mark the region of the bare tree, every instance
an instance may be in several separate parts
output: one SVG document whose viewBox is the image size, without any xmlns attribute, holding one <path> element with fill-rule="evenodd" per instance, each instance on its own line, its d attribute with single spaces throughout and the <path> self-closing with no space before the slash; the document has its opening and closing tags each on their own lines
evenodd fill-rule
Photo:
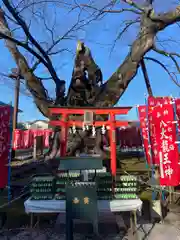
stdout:
<svg viewBox="0 0 180 240">
<path fill-rule="evenodd" d="M 20 70 L 21 76 L 25 80 L 26 86 L 32 95 L 35 103 L 37 107 L 44 116 L 51 118 L 48 107 L 53 105 L 64 106 L 85 106 L 110 107 L 116 104 L 124 93 L 129 84 L 136 75 L 139 67 L 142 67 L 149 93 L 152 95 L 152 90 L 149 82 L 146 65 L 146 61 L 148 60 L 158 64 L 167 72 L 176 85 L 180 85 L 176 77 L 175 73 L 180 71 L 178 62 L 180 54 L 168 51 L 158 46 L 163 46 L 163 41 L 159 41 L 158 34 L 170 26 L 178 24 L 180 20 L 180 7 L 178 1 L 173 10 L 161 13 L 155 11 L 154 5 L 157 1 L 148 0 L 144 1 L 126 0 L 96 1 L 74 2 L 55 0 L 28 0 L 14 1 L 6 0 L 2 0 L 3 4 L 1 8 L 0 17 L 0 37 L 5 40 L 6 46 L 14 59 L 17 66 Z M 69 42 L 77 37 L 76 32 L 85 30 L 86 26 L 97 20 L 99 21 L 110 14 L 127 15 L 129 19 L 122 20 L 121 24 L 121 30 L 114 43 L 115 43 L 134 25 L 138 26 L 138 33 L 130 47 L 126 57 L 123 62 L 112 75 L 108 80 L 103 83 L 103 76 L 99 67 L 95 62 L 88 47 L 84 43 L 79 41 L 77 47 L 73 72 L 70 85 L 66 96 L 65 91 L 65 81 L 59 78 L 56 69 L 53 64 L 53 55 L 67 52 L 71 54 L 73 50 L 64 47 L 63 43 L 65 40 Z M 43 84 L 43 78 L 38 77 L 36 70 L 40 65 L 48 70 L 49 77 L 55 85 L 55 99 L 50 98 Z M 65 9 L 73 14 L 74 18 L 67 30 L 63 31 L 59 34 L 57 29 L 62 27 L 63 23 L 58 24 L 58 18 L 60 9 Z M 168 67 L 157 59 L 148 55 L 151 51 L 170 59 L 177 70 L 172 72 Z M 88 132 L 78 132 L 78 140 L 70 146 L 69 154 L 74 154 L 76 149 L 83 146 L 83 139 L 90 133 Z M 33 27 L 34 21 L 43 23 L 45 33 L 48 33 L 48 38 L 37 40 L 38 36 L 38 28 L 35 34 Z M 52 147 L 58 137 L 56 133 L 54 139 Z M 48 14 L 50 10 L 51 17 L 48 21 Z M 28 52 L 28 57 L 24 57 L 26 52 Z M 51 6 L 55 6 L 55 9 Z"/>
</svg>

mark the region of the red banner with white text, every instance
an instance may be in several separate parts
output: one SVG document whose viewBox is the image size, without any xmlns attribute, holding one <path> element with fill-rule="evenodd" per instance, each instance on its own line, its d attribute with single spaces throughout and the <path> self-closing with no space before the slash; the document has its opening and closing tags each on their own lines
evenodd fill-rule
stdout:
<svg viewBox="0 0 180 240">
<path fill-rule="evenodd" d="M 180 99 L 176 99 L 175 102 L 176 108 L 176 112 L 178 123 L 178 132 L 180 137 Z"/>
<path fill-rule="evenodd" d="M 179 185 L 179 176 L 180 170 L 179 172 L 178 155 L 178 147 L 176 141 L 176 126 L 174 122 L 174 112 L 173 105 L 171 104 L 163 104 L 165 105 L 158 106 L 153 109 L 152 114 L 152 123 L 154 127 L 154 129 L 156 133 L 156 142 L 158 143 L 156 147 L 157 149 L 157 154 L 159 158 L 160 174 L 160 185 L 165 186 L 175 186 Z"/>
<path fill-rule="evenodd" d="M 153 163 L 151 161 L 151 150 L 149 145 L 148 136 L 148 125 L 146 113 L 146 106 L 139 106 L 138 109 L 140 124 L 141 131 L 142 133 L 143 143 L 146 159 L 148 164 L 149 164 Z"/>
<path fill-rule="evenodd" d="M 11 134 L 10 127 L 11 114 L 11 110 L 9 106 L 0 106 L 0 188 L 3 188 L 7 186 L 8 178 L 8 162 L 10 147 Z"/>
<path fill-rule="evenodd" d="M 169 97 L 155 97 L 149 96 L 148 99 L 148 120 L 149 138 L 149 142 L 151 146 L 151 153 L 152 163 L 156 165 L 157 164 L 159 164 L 159 158 L 157 150 L 158 141 L 157 143 L 156 133 L 154 125 L 152 121 L 152 113 L 154 109 L 155 108 L 162 105 L 166 105 L 171 103 L 171 98 Z"/>
</svg>

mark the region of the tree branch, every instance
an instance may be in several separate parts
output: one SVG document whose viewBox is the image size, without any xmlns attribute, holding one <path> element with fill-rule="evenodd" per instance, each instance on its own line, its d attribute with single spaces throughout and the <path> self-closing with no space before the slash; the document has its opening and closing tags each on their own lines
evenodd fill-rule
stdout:
<svg viewBox="0 0 180 240">
<path fill-rule="evenodd" d="M 21 42 L 14 38 L 8 35 L 7 35 L 2 32 L 0 32 L 0 38 L 8 40 L 12 42 L 13 42 L 19 46 L 23 47 L 25 49 L 38 59 L 39 61 L 40 62 L 44 64 L 44 66 L 48 68 L 48 63 L 35 51 L 31 48 L 30 48 L 28 44 L 26 43 Z"/>
<path fill-rule="evenodd" d="M 2 0 L 4 4 L 8 10 L 16 20 L 22 28 L 24 32 L 33 45 L 37 48 L 47 62 L 48 64 L 48 69 L 56 85 L 59 85 L 60 81 L 60 79 L 58 77 L 50 59 L 46 52 L 44 50 L 34 38 L 29 31 L 29 30 L 25 22 L 19 15 L 16 11 L 11 5 L 8 0 Z"/>
<path fill-rule="evenodd" d="M 144 12 L 144 8 L 133 1 L 131 0 L 121 0 L 124 2 L 133 7 L 137 9 L 141 12 Z"/>
<path fill-rule="evenodd" d="M 175 52 L 168 52 L 161 49 L 158 49 L 158 48 L 154 46 L 153 49 L 154 51 L 167 57 L 174 56 L 176 56 L 180 58 L 180 54 L 179 54 Z"/>
<path fill-rule="evenodd" d="M 164 28 L 164 23 L 167 26 L 177 22 L 180 21 L 180 4 L 179 7 L 178 5 L 174 11 L 170 11 L 163 14 L 155 15 L 156 14 L 152 11 L 150 15 L 151 20 L 155 22 L 160 22 L 161 24 L 162 29 L 161 30 Z"/>
<path fill-rule="evenodd" d="M 108 81 L 103 84 L 101 89 L 101 93 L 98 93 L 98 97 L 96 102 L 94 102 L 96 107 L 105 107 L 112 106 L 117 103 L 120 98 L 127 88 L 132 79 L 135 77 L 138 68 L 142 59 L 148 51 L 149 52 L 154 46 L 154 39 L 158 32 L 164 29 L 171 24 L 173 24 L 177 21 L 180 21 L 180 13 L 176 10 L 179 8 L 175 8 L 177 9 L 173 12 L 174 14 L 172 18 L 172 13 L 170 14 L 171 20 L 165 23 L 160 20 L 158 21 L 151 20 L 149 13 L 148 15 L 145 9 L 144 13 L 141 19 L 141 29 L 137 39 L 135 40 L 130 49 L 129 53 L 122 64 L 119 67 L 115 73 L 110 77 Z M 134 3 L 130 0 L 128 0 L 129 5 Z M 164 15 L 167 17 L 169 14 Z"/>
<path fill-rule="evenodd" d="M 153 4 L 154 0 L 146 0 L 146 4 L 151 5 Z"/>
<path fill-rule="evenodd" d="M 179 73 L 180 73 L 180 69 L 179 65 L 174 56 L 178 57 L 179 58 L 180 58 L 180 54 L 172 52 L 168 52 L 163 50 L 158 49 L 155 47 L 154 46 L 153 50 L 158 53 L 165 56 L 166 57 L 170 57 L 171 59 L 174 63 Z"/>
<path fill-rule="evenodd" d="M 128 31 L 128 30 L 132 25 L 138 23 L 136 22 L 140 22 L 140 19 L 138 18 L 135 20 L 127 21 L 123 21 L 125 22 L 125 26 L 124 27 L 120 32 L 116 38 L 110 52 L 110 55 L 112 53 L 114 48 L 117 41 L 121 39 L 124 33 Z"/>
<path fill-rule="evenodd" d="M 144 77 L 145 82 L 148 94 L 150 95 L 148 96 L 153 96 L 153 92 L 151 86 L 149 78 L 147 71 L 147 69 L 143 58 L 141 61 L 141 66 Z"/>
<path fill-rule="evenodd" d="M 72 7 L 72 4 L 71 3 L 67 3 L 63 1 L 57 0 L 43 0 L 39 1 L 35 2 L 37 1 L 30 2 L 32 3 L 27 4 L 23 7 L 22 8 L 19 12 L 20 13 L 27 9 L 31 7 L 34 7 L 36 5 L 40 5 L 44 3 L 56 4 L 60 4 L 58 5 L 62 4 L 66 5 L 68 7 Z M 17 8 L 21 7 L 21 4 L 18 4 L 15 9 L 19 9 Z"/>
<path fill-rule="evenodd" d="M 93 6 L 91 6 L 87 4 L 81 4 L 81 6 L 92 9 L 93 10 L 97 11 L 100 13 L 98 14 L 109 13 L 116 13 L 120 14 L 118 13 L 128 12 L 132 12 L 136 14 L 141 14 L 141 12 L 134 9 L 127 8 L 123 8 L 118 10 L 108 9 L 99 9 Z"/>
<path fill-rule="evenodd" d="M 53 41 L 52 45 L 47 49 L 46 54 L 49 55 L 51 54 L 51 52 L 55 46 L 57 46 L 62 40 L 69 39 L 70 39 L 70 37 L 68 38 L 69 34 L 72 32 L 74 32 L 81 28 L 81 24 L 78 28 L 78 23 L 80 23 L 79 19 L 79 15 L 78 18 L 77 22 L 70 27 L 67 31 L 67 32 L 63 34 L 64 35 L 57 38 L 57 39 Z M 40 63 L 39 59 L 38 61 L 36 61 L 32 68 L 32 71 L 36 71 L 35 70 Z M 82 26 L 84 25 L 83 21 L 80 22 L 82 22 Z"/>
<path fill-rule="evenodd" d="M 144 59 L 153 61 L 154 62 L 158 64 L 166 71 L 173 82 L 179 87 L 180 87 L 180 83 L 179 85 L 178 80 L 173 77 L 172 74 L 175 76 L 175 74 L 170 72 L 166 66 L 161 62 L 156 59 L 155 59 L 151 57 L 144 57 Z"/>
<path fill-rule="evenodd" d="M 10 30 L 4 16 L 2 9 L 0 9 L 0 30 L 1 34 L 5 35 L 6 37 L 5 39 L 6 45 L 15 61 L 22 77 L 26 80 L 26 86 L 33 96 L 36 105 L 40 111 L 44 116 L 49 117 L 49 111 L 48 107 L 51 103 L 48 99 L 47 95 L 46 90 L 39 79 L 31 72 L 27 62 L 23 55 L 20 52 L 17 47 L 15 42 L 12 39 Z"/>
</svg>

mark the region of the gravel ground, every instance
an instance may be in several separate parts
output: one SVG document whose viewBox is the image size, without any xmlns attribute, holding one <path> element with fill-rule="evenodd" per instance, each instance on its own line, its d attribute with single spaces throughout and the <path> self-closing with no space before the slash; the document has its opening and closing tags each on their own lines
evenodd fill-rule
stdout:
<svg viewBox="0 0 180 240">
<path fill-rule="evenodd" d="M 4 236 L 0 235 L 0 240 L 66 240 L 65 235 L 66 234 L 61 234 L 55 233 L 53 229 L 34 230 L 27 230 L 29 229 L 22 231 L 21 232 L 17 234 L 8 232 L 4 233 Z M 127 238 L 123 236 L 120 235 L 122 234 L 111 234 L 107 236 L 101 236 L 100 238 L 96 238 L 92 236 L 86 236 L 79 234 L 74 234 L 74 240 L 98 240 L 104 239 L 102 240 L 130 240 L 130 238 Z"/>
</svg>

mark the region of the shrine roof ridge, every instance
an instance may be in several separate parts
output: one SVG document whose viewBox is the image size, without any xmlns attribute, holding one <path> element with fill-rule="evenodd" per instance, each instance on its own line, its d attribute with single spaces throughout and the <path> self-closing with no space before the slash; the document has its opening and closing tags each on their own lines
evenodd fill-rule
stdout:
<svg viewBox="0 0 180 240">
<path fill-rule="evenodd" d="M 53 106 L 48 107 L 50 108 L 54 108 L 69 109 L 88 109 L 86 110 L 93 109 L 91 110 L 96 109 L 107 109 L 105 110 L 110 109 L 116 109 L 114 110 L 123 109 L 128 109 L 130 110 L 134 107 L 132 106 L 115 107 L 93 107 L 89 106 L 85 107 L 73 107 L 59 106 L 61 107 Z"/>
</svg>

